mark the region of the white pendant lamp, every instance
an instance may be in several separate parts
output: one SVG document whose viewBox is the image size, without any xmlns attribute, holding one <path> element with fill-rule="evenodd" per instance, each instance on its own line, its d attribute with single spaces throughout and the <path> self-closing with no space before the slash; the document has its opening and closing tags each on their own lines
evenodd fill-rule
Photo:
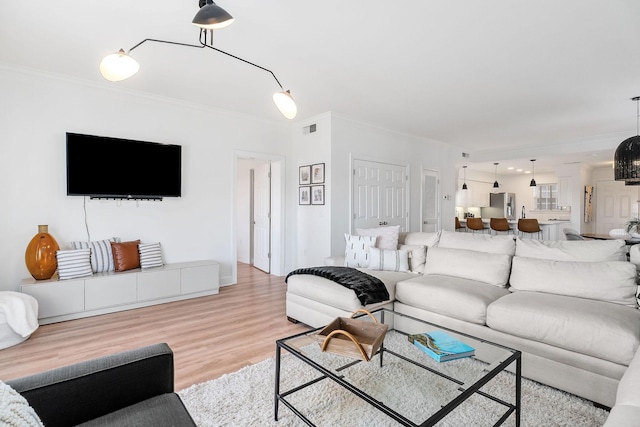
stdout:
<svg viewBox="0 0 640 427">
<path fill-rule="evenodd" d="M 99 69 L 103 77 L 107 80 L 114 82 L 118 82 L 129 78 L 137 73 L 140 67 L 139 63 L 133 58 L 126 54 L 122 48 L 118 52 L 105 56 L 100 63 Z"/>
<path fill-rule="evenodd" d="M 292 119 L 296 117 L 297 113 L 297 107 L 293 99 L 289 90 L 273 93 L 273 98 L 274 102 L 281 113 L 288 119 Z"/>
</svg>

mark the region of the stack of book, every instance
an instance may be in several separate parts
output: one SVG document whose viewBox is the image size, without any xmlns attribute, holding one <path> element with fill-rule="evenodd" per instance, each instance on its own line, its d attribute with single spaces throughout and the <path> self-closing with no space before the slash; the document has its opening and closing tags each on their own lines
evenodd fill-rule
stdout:
<svg viewBox="0 0 640 427">
<path fill-rule="evenodd" d="M 440 362 L 462 358 L 475 355 L 475 349 L 451 336 L 442 331 L 437 330 L 426 333 L 409 335 L 408 340 L 434 359 Z"/>
</svg>

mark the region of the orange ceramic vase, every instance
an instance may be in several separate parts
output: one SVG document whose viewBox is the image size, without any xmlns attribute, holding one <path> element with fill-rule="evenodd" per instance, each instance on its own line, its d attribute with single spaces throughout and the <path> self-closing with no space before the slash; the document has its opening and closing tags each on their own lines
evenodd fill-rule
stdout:
<svg viewBox="0 0 640 427">
<path fill-rule="evenodd" d="M 38 225 L 38 234 L 35 235 L 28 245 L 25 254 L 25 261 L 27 268 L 32 276 L 37 280 L 45 280 L 51 278 L 57 269 L 57 262 L 56 253 L 59 249 L 59 246 L 55 239 L 49 234 L 47 225 Z"/>
</svg>

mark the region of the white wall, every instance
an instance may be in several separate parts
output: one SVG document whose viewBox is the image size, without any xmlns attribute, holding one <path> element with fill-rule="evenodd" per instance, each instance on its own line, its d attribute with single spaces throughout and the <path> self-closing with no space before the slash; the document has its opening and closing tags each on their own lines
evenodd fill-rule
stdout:
<svg viewBox="0 0 640 427">
<path fill-rule="evenodd" d="M 183 146 L 183 197 L 167 198 L 162 202 L 142 202 L 86 201 L 87 220 L 93 241 L 117 235 L 124 240 L 140 239 L 144 242 L 162 242 L 166 262 L 206 259 L 214 259 L 221 263 L 220 273 L 222 284 L 233 283 L 235 270 L 234 209 L 235 198 L 233 192 L 235 164 L 234 150 L 270 153 L 289 159 L 291 155 L 290 122 L 268 122 L 179 102 L 125 91 L 122 86 L 81 82 L 0 66 L 0 90 L 3 102 L 3 112 L 0 116 L 1 141 L 0 170 L 0 199 L 2 203 L 0 218 L 2 241 L 0 245 L 0 290 L 16 290 L 21 279 L 29 276 L 24 261 L 24 252 L 29 241 L 37 233 L 37 224 L 48 224 L 50 232 L 62 246 L 72 240 L 86 240 L 84 198 L 66 196 L 65 169 L 65 131 L 179 144 Z M 294 263 L 292 238 L 296 220 L 287 220 L 286 265 L 290 268 Z M 294 197 L 288 194 L 285 216 L 293 219 Z M 287 167 L 287 182 L 297 180 L 294 169 Z M 100 174 L 117 172 L 117 164 L 113 170 L 95 170 Z"/>
</svg>

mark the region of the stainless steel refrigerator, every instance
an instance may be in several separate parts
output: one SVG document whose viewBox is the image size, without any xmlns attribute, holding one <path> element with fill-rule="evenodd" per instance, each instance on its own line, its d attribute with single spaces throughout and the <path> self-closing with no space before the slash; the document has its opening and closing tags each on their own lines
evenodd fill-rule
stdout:
<svg viewBox="0 0 640 427">
<path fill-rule="evenodd" d="M 517 219 L 515 193 L 490 193 L 490 207 L 484 208 L 481 209 L 481 214 L 483 218 L 493 218 L 503 217 L 508 219 L 506 220 L 513 220 Z"/>
</svg>

